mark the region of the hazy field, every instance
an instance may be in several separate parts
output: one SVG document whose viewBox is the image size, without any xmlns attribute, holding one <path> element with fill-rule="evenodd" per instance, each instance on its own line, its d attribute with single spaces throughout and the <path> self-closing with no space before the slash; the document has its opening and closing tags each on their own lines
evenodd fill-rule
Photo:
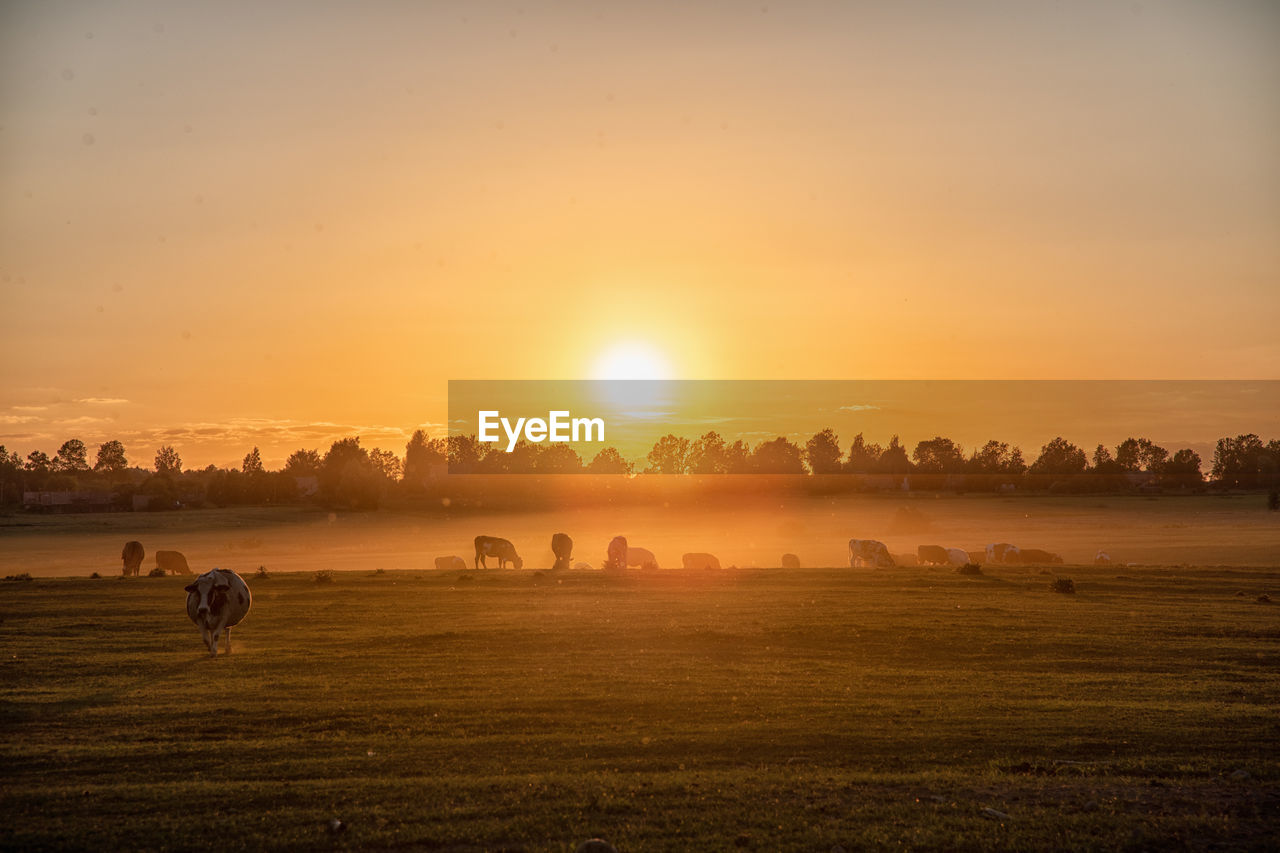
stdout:
<svg viewBox="0 0 1280 853">
<path fill-rule="evenodd" d="M 436 556 L 455 554 L 471 561 L 473 536 L 483 533 L 512 539 L 530 567 L 550 567 L 549 540 L 554 531 L 568 532 L 575 540 L 575 559 L 600 565 L 609 539 L 620 533 L 654 551 L 663 567 L 679 566 L 681 553 L 710 550 L 726 565 L 773 567 L 784 552 L 798 553 L 804 566 L 847 566 L 849 538 L 880 538 L 895 553 L 913 554 L 920 543 L 980 550 L 986 543 L 1003 541 L 1060 553 L 1068 563 L 1090 563 L 1100 547 L 1120 562 L 1153 565 L 1268 566 L 1280 562 L 1280 514 L 1266 512 L 1264 495 L 1173 497 L 1090 497 L 905 496 L 793 497 L 772 501 L 562 510 L 516 514 L 448 514 L 443 511 L 335 513 L 295 508 L 251 508 L 164 513 L 132 513 L 64 516 L 0 515 L 0 573 L 63 576 L 120 573 L 120 551 L 125 540 L 140 539 L 147 551 L 144 570 L 153 566 L 155 549 L 182 550 L 197 573 L 217 566 L 249 573 L 261 565 L 279 571 L 430 569 Z M 924 516 L 928 529 L 900 528 L 894 517 L 905 506 Z"/>
<path fill-rule="evenodd" d="M 1265 511 L 1262 497 L 1130 498 L 892 497 L 813 498 L 788 505 L 688 506 L 476 516 L 251 509 L 174 513 L 0 518 L 0 575 L 33 574 L 37 580 L 0 583 L 1 848 L 564 850 L 595 834 L 625 850 L 890 848 L 1265 849 L 1280 830 L 1280 606 L 1256 601 L 1264 593 L 1280 601 L 1280 517 Z M 549 535 L 563 529 L 577 540 L 576 558 L 599 563 L 609 536 L 623 532 L 673 566 L 685 550 L 713 550 L 725 564 L 774 566 L 783 550 L 830 569 L 637 572 L 621 579 L 595 572 L 429 571 L 434 555 L 470 555 L 470 538 L 480 532 L 512 537 L 532 568 L 550 564 Z M 231 656 L 210 661 L 184 611 L 183 578 L 119 578 L 119 547 L 131 537 L 154 549 L 183 549 L 196 572 L 218 565 L 242 571 L 256 596 Z M 990 567 L 972 579 L 941 568 L 844 569 L 850 536 L 882 538 L 898 553 L 929 542 L 975 549 L 994 539 L 1058 551 L 1070 562 L 1088 562 L 1100 546 L 1131 566 Z M 925 516 L 927 531 L 895 531 L 904 505 Z M 1049 591 L 1056 576 L 1075 579 L 1076 596 Z M 324 828 L 336 817 L 350 828 L 334 836 Z M 321 584 L 316 569 L 348 570 Z"/>
</svg>

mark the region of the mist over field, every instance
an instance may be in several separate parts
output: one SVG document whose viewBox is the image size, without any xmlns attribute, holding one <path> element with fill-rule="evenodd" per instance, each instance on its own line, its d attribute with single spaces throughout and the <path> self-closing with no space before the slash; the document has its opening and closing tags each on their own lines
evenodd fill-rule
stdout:
<svg viewBox="0 0 1280 853">
<path fill-rule="evenodd" d="M 881 539 L 893 554 L 913 563 L 918 544 L 934 544 L 980 552 L 987 543 L 1006 542 L 1060 554 L 1067 564 L 1090 564 L 1098 550 L 1105 550 L 1116 564 L 1273 566 L 1280 557 L 1280 526 L 1266 508 L 1266 495 L 1176 497 L 1106 496 L 1053 497 L 842 495 L 828 497 L 793 495 L 729 500 L 512 512 L 422 510 L 416 511 L 338 512 L 293 508 L 216 509 L 186 512 L 0 517 L 0 571 L 38 576 L 119 575 L 122 543 L 137 538 L 147 550 L 144 572 L 155 564 L 152 555 L 158 549 L 183 551 L 196 574 L 218 566 L 246 573 L 265 565 L 270 571 L 351 571 L 432 569 L 437 556 L 459 555 L 471 566 L 476 534 L 511 539 L 530 570 L 552 566 L 551 534 L 564 531 L 575 540 L 573 559 L 600 568 L 610 538 L 624 534 L 631 545 L 652 549 L 663 569 L 680 568 L 683 553 L 705 551 L 716 555 L 724 567 L 777 567 L 782 553 L 797 553 L 804 567 L 848 567 L 848 539 Z"/>
</svg>

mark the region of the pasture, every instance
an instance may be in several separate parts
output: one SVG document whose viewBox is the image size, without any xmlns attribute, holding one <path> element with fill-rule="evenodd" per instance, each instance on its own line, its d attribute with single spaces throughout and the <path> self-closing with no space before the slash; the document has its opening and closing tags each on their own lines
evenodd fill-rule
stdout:
<svg viewBox="0 0 1280 853">
<path fill-rule="evenodd" d="M 253 610 L 233 635 L 234 654 L 210 660 L 183 609 L 185 578 L 58 578 L 0 584 L 2 759 L 0 849 L 341 849 L 570 851 L 580 840 L 601 835 L 621 850 L 1042 849 L 1264 849 L 1280 830 L 1280 606 L 1256 601 L 1264 593 L 1280 601 L 1280 569 L 1197 568 L 991 567 L 971 578 L 943 568 L 678 571 L 609 576 L 599 572 L 350 571 L 319 583 L 311 571 L 252 577 Z M 1051 592 L 1055 575 L 1074 578 L 1076 595 Z"/>
</svg>

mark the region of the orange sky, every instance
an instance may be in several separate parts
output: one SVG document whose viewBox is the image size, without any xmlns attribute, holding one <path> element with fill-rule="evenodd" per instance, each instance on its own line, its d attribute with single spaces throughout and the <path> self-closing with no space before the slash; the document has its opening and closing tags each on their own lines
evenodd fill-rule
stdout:
<svg viewBox="0 0 1280 853">
<path fill-rule="evenodd" d="M 148 464 L 160 441 L 176 443 L 188 465 L 235 462 L 255 443 L 275 465 L 291 450 L 354 433 L 397 452 L 417 424 L 443 429 L 448 378 L 584 378 L 611 341 L 638 340 L 660 350 L 681 378 L 1280 378 L 1280 50 L 1280 5 L 1271 2 L 1009 3 L 897 3 L 460 3 L 86 4 L 6 3 L 0 13 L 0 443 L 20 452 L 121 437 L 134 460 Z"/>
</svg>

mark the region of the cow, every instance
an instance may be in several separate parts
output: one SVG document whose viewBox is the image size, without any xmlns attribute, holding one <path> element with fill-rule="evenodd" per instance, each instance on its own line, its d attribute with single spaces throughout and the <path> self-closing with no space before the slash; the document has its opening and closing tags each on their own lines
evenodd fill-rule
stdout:
<svg viewBox="0 0 1280 853">
<path fill-rule="evenodd" d="M 626 553 L 626 565 L 629 567 L 639 567 L 645 569 L 658 569 L 659 565 L 653 552 L 645 548 L 628 545 Z"/>
<path fill-rule="evenodd" d="M 882 542 L 875 540 L 850 539 L 849 543 L 851 567 L 869 566 L 877 568 L 886 567 L 895 567 L 896 563 L 886 547 Z"/>
<path fill-rule="evenodd" d="M 485 557 L 497 557 L 499 568 L 505 568 L 506 562 L 511 562 L 516 570 L 523 568 L 523 562 L 510 541 L 500 538 L 480 535 L 474 538 L 475 551 L 474 568 L 487 567 Z"/>
<path fill-rule="evenodd" d="M 573 540 L 567 534 L 557 533 L 552 536 L 551 547 L 555 560 L 553 570 L 570 568 Z"/>
<path fill-rule="evenodd" d="M 946 548 L 947 560 L 950 565 L 960 567 L 970 562 L 970 555 L 966 550 L 955 548 Z"/>
<path fill-rule="evenodd" d="M 209 650 L 211 657 L 216 657 L 220 633 L 225 635 L 226 654 L 231 654 L 230 629 L 242 621 L 251 608 L 251 594 L 245 581 L 233 571 L 216 568 L 197 577 L 195 581 L 185 587 L 187 593 L 186 606 L 188 616 L 200 629 L 202 638 Z"/>
<path fill-rule="evenodd" d="M 947 549 L 941 546 L 933 545 L 920 545 L 917 549 L 917 560 L 920 565 L 945 565 L 949 562 L 948 557 Z"/>
<path fill-rule="evenodd" d="M 1007 543 L 987 544 L 985 551 L 985 563 L 1012 563 L 1019 562 L 1019 549 L 1014 545 Z"/>
<path fill-rule="evenodd" d="M 145 557 L 145 550 L 140 542 L 132 540 L 125 543 L 121 555 L 123 566 L 122 576 L 138 576 L 141 564 Z"/>
<path fill-rule="evenodd" d="M 435 557 L 434 563 L 437 570 L 447 570 L 452 571 L 461 570 L 465 570 L 465 560 L 459 556 L 454 555 L 450 556 Z"/>
<path fill-rule="evenodd" d="M 1108 552 L 1102 550 L 1098 550 L 1093 561 L 1095 565 L 1111 565 L 1112 560 Z"/>
<path fill-rule="evenodd" d="M 159 550 L 155 551 L 156 567 L 168 574 L 192 574 L 185 557 L 180 551 Z"/>
<path fill-rule="evenodd" d="M 1040 549 L 1019 549 L 1017 556 L 1019 562 L 1026 564 L 1060 564 L 1064 562 L 1063 558 L 1056 554 Z"/>
<path fill-rule="evenodd" d="M 709 553 L 697 552 L 692 553 L 687 553 L 682 556 L 682 564 L 684 569 L 701 569 L 708 570 L 710 569 L 719 570 L 721 567 L 719 560 L 713 555 Z"/>
<path fill-rule="evenodd" d="M 784 553 L 781 558 L 781 564 L 782 568 L 791 569 L 799 569 L 801 566 L 798 556 L 792 553 Z"/>
<path fill-rule="evenodd" d="M 607 549 L 607 557 L 604 566 L 605 570 L 621 570 L 625 569 L 627 564 L 626 559 L 628 548 L 628 544 L 626 538 L 622 536 L 615 536 L 610 542 Z"/>
</svg>

